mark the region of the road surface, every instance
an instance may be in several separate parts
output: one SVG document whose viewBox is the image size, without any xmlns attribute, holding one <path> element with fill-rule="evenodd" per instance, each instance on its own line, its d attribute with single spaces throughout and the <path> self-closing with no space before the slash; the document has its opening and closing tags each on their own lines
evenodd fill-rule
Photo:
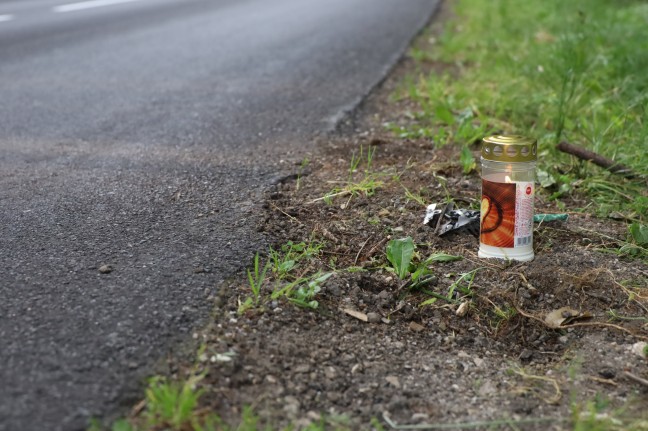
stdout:
<svg viewBox="0 0 648 431">
<path fill-rule="evenodd" d="M 379 81 L 434 11 L 437 0 L 95 0 L 79 2 L 60 0 L 0 0 L 0 365 L 0 430 L 84 430 L 89 418 L 116 414 L 131 404 L 152 365 L 178 346 L 209 314 L 211 296 L 219 282 L 236 273 L 265 242 L 256 229 L 262 192 L 287 169 L 279 160 L 288 150 L 298 154 L 310 148 L 313 134 L 328 130 Z M 112 272 L 100 273 L 101 265 L 111 265 Z"/>
</svg>

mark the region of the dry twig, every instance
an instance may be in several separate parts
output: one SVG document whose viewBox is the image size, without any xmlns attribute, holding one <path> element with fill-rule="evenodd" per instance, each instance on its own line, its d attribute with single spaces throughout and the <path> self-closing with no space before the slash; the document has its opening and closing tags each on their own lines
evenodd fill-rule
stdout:
<svg viewBox="0 0 648 431">
<path fill-rule="evenodd" d="M 558 150 L 575 156 L 582 160 L 589 161 L 613 173 L 619 174 L 627 178 L 633 178 L 636 176 L 629 167 L 604 157 L 594 152 L 578 146 L 564 142 L 560 142 L 557 146 Z"/>
<path fill-rule="evenodd" d="M 645 379 L 627 371 L 624 371 L 624 376 L 633 381 L 648 387 L 648 380 Z"/>
</svg>

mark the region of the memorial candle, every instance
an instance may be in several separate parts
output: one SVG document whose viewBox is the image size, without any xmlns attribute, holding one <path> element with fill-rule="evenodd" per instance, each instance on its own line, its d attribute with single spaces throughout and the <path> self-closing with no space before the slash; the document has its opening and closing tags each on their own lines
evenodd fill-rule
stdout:
<svg viewBox="0 0 648 431">
<path fill-rule="evenodd" d="M 479 257 L 488 258 L 501 258 L 522 261 L 528 261 L 534 259 L 533 244 L 533 221 L 535 186 L 535 166 L 537 158 L 537 145 L 535 141 L 521 136 L 507 136 L 495 135 L 483 139 L 481 163 L 482 171 L 482 189 L 480 223 L 480 236 Z"/>
</svg>

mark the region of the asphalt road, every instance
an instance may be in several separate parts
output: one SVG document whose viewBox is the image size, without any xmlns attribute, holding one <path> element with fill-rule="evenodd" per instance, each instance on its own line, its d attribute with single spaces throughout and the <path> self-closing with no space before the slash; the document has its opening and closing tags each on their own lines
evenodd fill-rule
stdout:
<svg viewBox="0 0 648 431">
<path fill-rule="evenodd" d="M 211 307 L 207 298 L 221 281 L 237 272 L 265 242 L 256 229 L 261 195 L 278 177 L 294 168 L 278 161 L 287 151 L 297 155 L 312 147 L 312 134 L 328 130 L 383 77 L 436 7 L 436 0 L 99 0 L 69 4 L 62 0 L 0 1 L 0 430 L 83 430 L 89 418 L 113 414 L 131 403 L 151 365 L 174 349 L 207 317 Z M 102 264 L 112 265 L 111 274 L 97 271 Z"/>
</svg>

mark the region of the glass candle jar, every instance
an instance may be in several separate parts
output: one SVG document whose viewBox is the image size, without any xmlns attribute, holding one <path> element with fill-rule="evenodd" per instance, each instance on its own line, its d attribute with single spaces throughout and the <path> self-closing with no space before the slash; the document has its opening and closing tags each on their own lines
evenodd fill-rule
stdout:
<svg viewBox="0 0 648 431">
<path fill-rule="evenodd" d="M 482 191 L 480 221 L 480 243 L 478 255 L 484 258 L 499 258 L 522 261 L 529 261 L 534 258 L 533 245 L 533 224 L 535 183 L 535 172 L 537 156 L 537 141 L 521 136 L 507 136 L 497 135 L 483 138 L 481 163 L 482 173 Z"/>
</svg>

